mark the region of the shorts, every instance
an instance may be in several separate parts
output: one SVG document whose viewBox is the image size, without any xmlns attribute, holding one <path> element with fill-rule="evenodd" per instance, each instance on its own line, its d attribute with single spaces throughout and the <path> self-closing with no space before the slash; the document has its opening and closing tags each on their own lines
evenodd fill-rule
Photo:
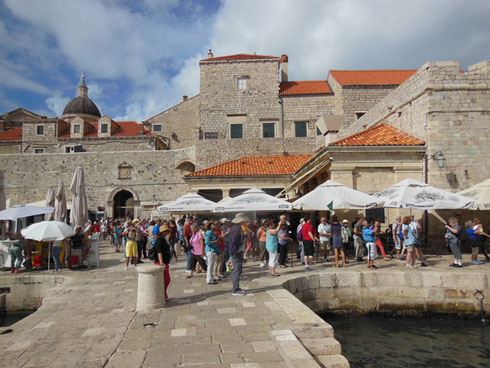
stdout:
<svg viewBox="0 0 490 368">
<path fill-rule="evenodd" d="M 277 259 L 278 253 L 277 251 L 274 252 L 270 252 L 269 250 L 269 260 L 268 265 L 273 268 L 275 267 L 277 263 Z"/>
<path fill-rule="evenodd" d="M 401 250 L 402 246 L 402 240 L 397 236 L 396 238 L 395 247 L 397 250 Z"/>
<path fill-rule="evenodd" d="M 477 257 L 479 252 L 479 247 L 473 247 L 471 248 L 472 252 L 472 255 L 473 257 Z"/>
<path fill-rule="evenodd" d="M 303 240 L 304 255 L 313 257 L 314 255 L 314 250 L 313 241 L 309 240 Z"/>
<path fill-rule="evenodd" d="M 414 252 L 416 247 L 416 245 L 414 244 L 410 245 L 406 245 L 406 250 L 409 252 Z"/>
<path fill-rule="evenodd" d="M 330 240 L 323 240 L 321 241 L 320 242 L 319 249 L 322 250 L 326 250 L 330 251 L 331 249 L 331 244 Z"/>
<path fill-rule="evenodd" d="M 114 240 L 114 244 L 119 246 L 122 245 L 122 239 L 118 236 L 116 237 L 115 235 Z"/>
<path fill-rule="evenodd" d="M 138 248 L 137 246 L 137 242 L 133 241 L 127 241 L 126 244 L 126 257 L 137 257 L 137 252 Z"/>
<path fill-rule="evenodd" d="M 253 239 L 252 241 L 252 245 L 253 249 L 259 249 L 259 243 L 258 239 Z"/>
</svg>

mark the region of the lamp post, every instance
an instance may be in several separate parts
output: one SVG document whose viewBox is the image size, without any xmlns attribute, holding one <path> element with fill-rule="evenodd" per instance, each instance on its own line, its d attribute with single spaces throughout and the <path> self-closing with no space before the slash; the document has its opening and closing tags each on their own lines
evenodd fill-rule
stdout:
<svg viewBox="0 0 490 368">
<path fill-rule="evenodd" d="M 432 155 L 431 154 L 431 159 L 432 159 L 437 162 L 436 163 L 438 167 L 438 168 L 442 169 L 442 168 L 446 167 L 446 159 L 441 151 L 439 151 Z"/>
</svg>

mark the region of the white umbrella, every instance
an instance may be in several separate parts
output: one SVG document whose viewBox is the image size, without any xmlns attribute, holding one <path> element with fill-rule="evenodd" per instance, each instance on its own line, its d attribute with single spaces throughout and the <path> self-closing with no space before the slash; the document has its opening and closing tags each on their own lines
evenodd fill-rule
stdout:
<svg viewBox="0 0 490 368">
<path fill-rule="evenodd" d="M 55 194 L 53 189 L 52 188 L 48 188 L 46 199 L 46 203 L 45 203 L 47 207 L 54 207 L 55 205 Z M 53 214 L 49 213 L 45 215 L 45 220 L 47 221 L 53 218 Z"/>
<path fill-rule="evenodd" d="M 211 212 L 216 204 L 216 203 L 205 198 L 198 194 L 194 193 L 189 193 L 174 201 L 157 207 L 158 212 L 160 213 L 181 212 L 185 213 L 194 212 Z"/>
<path fill-rule="evenodd" d="M 332 180 L 328 180 L 310 192 L 293 202 L 293 208 L 308 211 L 319 211 L 343 209 L 364 209 L 376 206 L 381 202 L 378 199 L 370 195 L 353 189 Z"/>
<path fill-rule="evenodd" d="M 78 166 L 73 177 L 70 187 L 70 191 L 71 191 L 73 195 L 72 202 L 72 206 L 70 216 L 70 221 L 75 227 L 78 226 L 84 227 L 84 226 L 88 219 L 88 208 L 85 187 L 84 172 L 81 166 Z"/>
<path fill-rule="evenodd" d="M 236 197 L 225 200 L 214 207 L 213 212 L 250 212 L 273 211 L 286 211 L 291 210 L 292 206 L 291 203 L 279 198 L 267 194 L 263 191 L 257 188 L 253 188 L 248 190 Z"/>
<path fill-rule="evenodd" d="M 17 205 L 1 211 L 0 212 L 0 220 L 7 220 L 14 221 L 20 218 L 44 214 L 48 213 L 52 213 L 55 209 L 52 207 L 44 207 L 21 205 Z"/>
<path fill-rule="evenodd" d="M 474 199 L 474 203 L 470 207 L 470 209 L 490 210 L 490 178 L 484 181 L 469 188 L 459 192 L 456 194 L 467 196 Z"/>
<path fill-rule="evenodd" d="M 50 261 L 51 255 L 50 251 L 51 247 L 51 242 L 56 241 L 60 241 L 72 236 L 76 234 L 72 228 L 72 227 L 63 222 L 55 221 L 43 221 L 31 225 L 25 229 L 21 230 L 21 234 L 22 234 L 24 238 L 39 241 L 49 241 L 50 243 L 48 247 L 48 271 L 50 268 Z"/>
<path fill-rule="evenodd" d="M 444 190 L 436 188 L 424 183 L 411 179 L 406 179 L 394 185 L 373 195 L 379 200 L 384 202 L 384 207 L 389 208 L 409 208 L 423 210 L 452 209 L 460 209 L 469 208 L 475 200 Z"/>
<path fill-rule="evenodd" d="M 65 192 L 64 185 L 62 181 L 60 180 L 56 193 L 55 202 L 54 220 L 64 222 L 66 221 L 67 213 L 67 208 Z"/>
</svg>

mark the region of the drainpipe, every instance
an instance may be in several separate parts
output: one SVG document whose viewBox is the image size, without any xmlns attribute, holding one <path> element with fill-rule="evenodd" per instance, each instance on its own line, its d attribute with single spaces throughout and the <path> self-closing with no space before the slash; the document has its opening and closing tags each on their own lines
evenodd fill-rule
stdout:
<svg viewBox="0 0 490 368">
<path fill-rule="evenodd" d="M 428 211 L 424 209 L 424 217 L 425 241 L 426 246 L 428 246 L 429 232 L 428 226 L 429 222 L 428 217 Z M 424 157 L 424 183 L 428 185 L 428 157 L 427 152 L 425 152 Z"/>
<path fill-rule="evenodd" d="M 279 99 L 279 114 L 278 133 L 278 137 L 280 138 L 284 137 L 284 117 L 283 100 L 280 96 Z"/>
</svg>

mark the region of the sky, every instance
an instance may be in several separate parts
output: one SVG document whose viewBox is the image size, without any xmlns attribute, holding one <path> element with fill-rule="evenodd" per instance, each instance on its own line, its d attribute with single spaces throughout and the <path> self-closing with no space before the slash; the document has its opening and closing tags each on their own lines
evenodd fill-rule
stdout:
<svg viewBox="0 0 490 368">
<path fill-rule="evenodd" d="M 81 72 L 85 73 L 90 98 L 97 104 L 101 113 L 114 119 L 143 121 L 181 101 L 183 95 L 193 96 L 199 92 L 199 60 L 206 58 L 208 49 L 212 49 L 214 57 L 240 53 L 253 53 L 276 56 L 289 55 L 289 80 L 326 80 L 330 69 L 417 69 L 428 61 L 460 60 L 463 71 L 475 63 L 490 59 L 490 0 L 453 1 L 447 0 L 200 0 L 0 0 L 0 114 L 21 107 L 48 117 L 61 116 L 64 106 L 74 97 Z"/>
</svg>

